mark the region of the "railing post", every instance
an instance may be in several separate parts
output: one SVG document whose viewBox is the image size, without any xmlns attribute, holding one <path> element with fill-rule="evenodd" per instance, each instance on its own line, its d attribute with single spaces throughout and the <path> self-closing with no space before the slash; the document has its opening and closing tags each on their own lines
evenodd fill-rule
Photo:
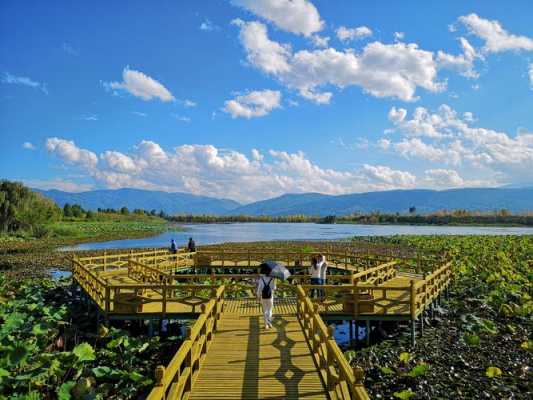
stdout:
<svg viewBox="0 0 533 400">
<path fill-rule="evenodd" d="M 334 340 L 333 336 L 334 334 L 334 329 L 335 329 L 333 325 L 329 325 L 327 329 L 328 336 L 325 338 L 326 344 L 327 353 L 326 366 L 326 383 L 328 392 L 334 390 L 334 386 L 333 377 L 331 373 L 331 366 L 334 365 L 334 356 L 330 347 L 329 342 L 330 340 Z"/>
<path fill-rule="evenodd" d="M 161 365 L 158 365 L 155 370 L 154 373 L 155 381 L 155 385 L 156 387 L 160 387 L 164 386 L 165 371 L 165 367 Z"/>
<path fill-rule="evenodd" d="M 103 263 L 103 271 L 106 272 L 107 264 L 107 252 L 108 251 L 104 250 Z"/>
<path fill-rule="evenodd" d="M 416 330 L 415 326 L 416 316 L 416 296 L 415 281 L 411 279 L 410 284 L 410 305 L 411 327 L 411 344 L 414 346 L 416 342 Z"/>
<path fill-rule="evenodd" d="M 194 364 L 194 360 L 193 356 L 194 348 L 194 344 L 191 338 L 191 328 L 190 326 L 186 328 L 186 336 L 190 343 L 189 350 L 188 354 L 186 358 L 186 365 L 189 369 L 189 375 L 186 382 L 185 387 L 185 392 L 191 392 L 193 384 Z"/>
</svg>

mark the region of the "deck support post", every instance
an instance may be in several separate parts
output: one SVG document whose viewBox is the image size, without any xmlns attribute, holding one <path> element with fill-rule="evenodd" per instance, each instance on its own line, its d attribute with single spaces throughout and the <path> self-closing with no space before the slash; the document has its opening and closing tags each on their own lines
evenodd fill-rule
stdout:
<svg viewBox="0 0 533 400">
<path fill-rule="evenodd" d="M 366 320 L 366 345 L 369 346 L 370 344 L 370 320 Z"/>
<path fill-rule="evenodd" d="M 351 320 L 349 320 L 349 339 L 350 345 L 351 347 L 354 336 L 354 332 L 353 321 Z"/>
<path fill-rule="evenodd" d="M 153 319 L 150 319 L 148 325 L 148 335 L 149 337 L 153 337 L 154 335 L 154 324 Z"/>
<path fill-rule="evenodd" d="M 412 319 L 411 320 L 410 324 L 411 332 L 411 345 L 414 346 L 415 346 L 416 342 L 416 320 Z"/>
<path fill-rule="evenodd" d="M 422 336 L 424 333 L 424 312 L 422 312 L 420 316 L 420 330 Z"/>
</svg>

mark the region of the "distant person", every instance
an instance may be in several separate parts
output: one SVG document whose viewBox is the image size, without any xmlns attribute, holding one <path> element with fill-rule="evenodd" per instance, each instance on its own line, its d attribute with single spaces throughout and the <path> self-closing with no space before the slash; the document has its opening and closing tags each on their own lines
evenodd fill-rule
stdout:
<svg viewBox="0 0 533 400">
<path fill-rule="evenodd" d="M 177 252 L 177 247 L 174 239 L 171 239 L 170 251 L 172 254 L 176 254 Z"/>
<path fill-rule="evenodd" d="M 188 252 L 196 252 L 196 248 L 195 243 L 192 237 L 190 237 L 188 243 Z"/>
<path fill-rule="evenodd" d="M 274 303 L 274 294 L 276 287 L 275 278 L 270 276 L 271 268 L 266 264 L 264 263 L 260 265 L 260 275 L 258 280 L 257 289 L 257 298 L 261 303 L 262 307 L 265 326 L 265 329 L 269 329 L 272 328 L 272 314 Z"/>
<path fill-rule="evenodd" d="M 327 277 L 327 271 L 328 265 L 327 265 L 325 256 L 321 253 L 318 257 L 318 264 L 320 271 L 320 275 L 321 285 L 326 285 Z M 325 299 L 326 294 L 325 290 L 321 288 L 320 292 L 320 296 Z"/>
<path fill-rule="evenodd" d="M 318 266 L 318 261 L 316 257 L 312 257 L 311 261 L 311 265 L 308 271 L 310 276 L 311 276 L 311 285 L 321 285 L 321 269 L 319 265 Z M 315 298 L 318 294 L 318 290 L 316 289 L 311 289 L 310 296 Z"/>
</svg>

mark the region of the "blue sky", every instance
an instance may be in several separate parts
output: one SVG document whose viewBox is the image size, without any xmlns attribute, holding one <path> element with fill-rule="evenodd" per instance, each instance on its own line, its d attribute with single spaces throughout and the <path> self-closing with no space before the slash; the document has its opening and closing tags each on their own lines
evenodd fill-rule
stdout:
<svg viewBox="0 0 533 400">
<path fill-rule="evenodd" d="M 101 188 L 135 187 L 225 197 L 247 202 L 288 193 L 313 191 L 334 194 L 394 189 L 516 185 L 532 184 L 533 150 L 533 3 L 515 0 L 504 8 L 499 1 L 371 2 L 304 0 L 221 0 L 217 1 L 105 2 L 28 2 L 4 1 L 0 7 L 0 177 L 21 180 L 34 187 L 79 191 Z"/>
</svg>

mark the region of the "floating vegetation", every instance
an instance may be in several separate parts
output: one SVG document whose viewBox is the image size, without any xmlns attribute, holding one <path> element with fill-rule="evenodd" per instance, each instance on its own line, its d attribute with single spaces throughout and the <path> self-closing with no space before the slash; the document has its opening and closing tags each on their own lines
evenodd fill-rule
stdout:
<svg viewBox="0 0 533 400">
<path fill-rule="evenodd" d="M 408 337 L 404 335 L 349 354 L 351 364 L 362 366 L 367 374 L 365 384 L 371 398 L 394 399 L 444 399 L 453 398 L 528 399 L 533 396 L 531 361 L 531 339 L 533 324 L 533 303 L 531 298 L 533 283 L 533 237 L 443 236 L 423 237 L 418 236 L 381 239 L 387 242 L 438 252 L 446 252 L 453 257 L 457 274 L 451 293 L 451 298 L 436 310 L 433 320 L 426 315 L 426 331 L 418 340 L 416 346 L 411 347 Z"/>
</svg>

